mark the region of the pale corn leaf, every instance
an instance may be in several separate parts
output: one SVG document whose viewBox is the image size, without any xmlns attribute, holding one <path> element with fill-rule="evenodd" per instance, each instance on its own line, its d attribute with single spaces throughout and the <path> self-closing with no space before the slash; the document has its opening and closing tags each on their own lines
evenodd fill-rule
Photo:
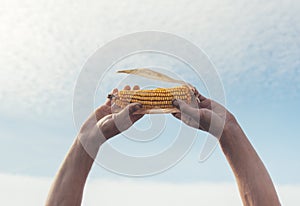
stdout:
<svg viewBox="0 0 300 206">
<path fill-rule="evenodd" d="M 138 69 L 126 70 L 121 70 L 116 72 L 121 73 L 132 74 L 140 76 L 150 79 L 152 79 L 167 82 L 182 84 L 186 84 L 186 82 L 179 80 L 177 80 L 166 75 L 152 70 L 151 69 L 143 68 L 136 68 Z"/>
</svg>

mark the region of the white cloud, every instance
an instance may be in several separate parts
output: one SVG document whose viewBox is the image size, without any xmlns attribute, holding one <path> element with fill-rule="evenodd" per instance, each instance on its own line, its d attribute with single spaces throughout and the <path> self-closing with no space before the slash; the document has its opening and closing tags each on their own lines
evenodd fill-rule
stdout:
<svg viewBox="0 0 300 206">
<path fill-rule="evenodd" d="M 213 206 L 226 205 L 234 206 L 242 205 L 236 185 L 233 183 L 211 183 L 205 182 L 201 183 L 177 184 L 167 183 L 147 182 L 139 180 L 133 181 L 124 181 L 98 180 L 90 179 L 85 189 L 83 205 L 108 205 L 112 206 L 116 205 L 143 205 L 147 206 L 160 205 L 171 205 L 175 206 L 190 205 L 209 205 Z M 48 178 L 32 177 L 7 174 L 0 174 L 0 189 L 1 197 L 0 204 L 13 206 L 16 205 L 27 205 L 34 206 L 44 205 L 52 179 Z M 278 187 L 278 192 L 283 205 L 294 205 L 300 201 L 299 192 L 300 194 L 300 185 L 284 185 Z"/>
<path fill-rule="evenodd" d="M 1 181 L 0 188 L 1 197 L 0 204 L 3 205 L 9 205 L 13 206 L 22 205 L 42 205 L 45 201 L 46 196 L 51 183 L 51 180 L 48 178 L 38 178 L 25 176 L 6 174 L 0 174 L 0 183 Z"/>
<path fill-rule="evenodd" d="M 299 64 L 298 57 L 300 52 L 299 41 L 299 35 L 298 12 L 300 5 L 298 1 L 253 1 L 249 3 L 238 2 L 230 0 L 222 1 L 158 1 L 146 1 L 130 0 L 122 2 L 112 0 L 110 1 L 95 1 L 89 4 L 77 1 L 67 2 L 45 3 L 40 1 L 22 2 L 6 1 L 1 9 L 0 22 L 0 79 L 1 83 L 0 94 L 2 113 L 9 111 L 10 116 L 13 112 L 21 112 L 25 110 L 42 115 L 59 115 L 63 111 L 70 111 L 72 93 L 74 84 L 81 67 L 89 56 L 96 48 L 121 35 L 144 30 L 158 30 L 174 33 L 182 36 L 203 47 L 215 62 L 225 81 L 234 82 L 238 79 L 241 72 L 250 71 L 252 78 L 262 82 L 266 80 L 261 73 L 272 73 L 271 77 L 278 79 L 284 75 L 296 81 Z"/>
</svg>

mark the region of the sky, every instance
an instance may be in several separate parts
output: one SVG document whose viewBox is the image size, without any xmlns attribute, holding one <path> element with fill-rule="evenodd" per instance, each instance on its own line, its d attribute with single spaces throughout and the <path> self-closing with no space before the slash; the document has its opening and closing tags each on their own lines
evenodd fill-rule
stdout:
<svg viewBox="0 0 300 206">
<path fill-rule="evenodd" d="M 283 202 L 288 205 L 300 200 L 296 195 L 299 191 L 300 178 L 299 149 L 300 143 L 298 131 L 299 126 L 300 82 L 300 33 L 299 15 L 300 3 L 296 1 L 235 1 L 231 0 L 219 1 L 139 1 L 135 0 L 117 1 L 35 1 L 2 1 L 0 9 L 0 153 L 0 170 L 1 182 L 0 191 L 4 191 L 8 204 L 15 195 L 22 195 L 25 189 L 29 197 L 34 197 L 35 191 L 42 191 L 41 198 L 34 202 L 28 197 L 25 205 L 40 205 L 45 197 L 50 183 L 66 153 L 76 136 L 77 130 L 73 122 L 72 105 L 75 84 L 82 68 L 88 59 L 98 48 L 123 35 L 141 31 L 161 31 L 175 34 L 188 40 L 204 50 L 213 62 L 224 86 L 227 107 L 236 117 L 268 169 Z M 179 192 L 186 186 L 186 190 L 193 191 L 195 186 L 209 198 L 213 190 L 204 188 L 218 187 L 220 200 L 227 205 L 240 205 L 237 188 L 234 183 L 234 178 L 224 156 L 218 147 L 207 161 L 199 164 L 200 149 L 204 142 L 204 133 L 198 132 L 198 137 L 185 157 L 174 166 L 159 174 L 141 178 L 126 177 L 111 172 L 97 165 L 93 166 L 85 195 L 85 205 L 92 205 L 98 200 L 94 190 L 105 192 L 100 189 L 101 185 L 114 185 L 116 181 L 122 181 L 121 187 L 128 185 L 135 193 L 150 192 L 141 185 L 148 184 L 150 188 L 162 188 L 167 191 L 170 186 L 177 188 L 173 192 Z M 127 139 L 118 137 L 109 142 L 120 150 L 133 151 L 139 155 L 161 150 L 173 141 L 172 137 L 165 135 L 150 143 L 141 143 L 139 148 Z M 191 193 L 191 204 L 210 202 L 214 205 L 219 205 L 214 198 L 203 199 L 195 193 Z M 236 195 L 231 199 L 222 194 L 229 189 Z M 5 189 L 13 181 L 20 190 Z M 168 116 L 162 116 L 169 124 L 178 123 Z M 140 126 L 146 125 L 150 120 L 145 118 Z M 99 91 L 97 105 L 103 97 Z M 169 193 L 165 200 L 171 199 L 173 195 Z M 118 194 L 125 192 L 120 189 Z"/>
</svg>

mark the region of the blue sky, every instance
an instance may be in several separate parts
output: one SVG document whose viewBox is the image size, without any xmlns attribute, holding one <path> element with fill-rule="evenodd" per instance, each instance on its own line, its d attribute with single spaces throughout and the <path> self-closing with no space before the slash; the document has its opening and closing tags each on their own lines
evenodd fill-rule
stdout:
<svg viewBox="0 0 300 206">
<path fill-rule="evenodd" d="M 0 173 L 38 177 L 53 177 L 76 135 L 72 114 L 72 96 L 76 80 L 83 65 L 89 56 L 99 47 L 119 36 L 138 31 L 155 30 L 173 33 L 189 40 L 204 50 L 213 61 L 222 80 L 226 94 L 227 108 L 233 112 L 267 167 L 275 183 L 296 185 L 300 184 L 299 146 L 300 86 L 300 33 L 299 15 L 300 3 L 296 1 L 239 1 L 178 1 L 174 2 L 162 1 L 158 2 L 148 1 L 141 2 L 134 0 L 121 2 L 113 0 L 108 2 L 94 1 L 91 6 L 78 1 L 50 3 L 35 2 L 25 3 L 6 2 L 0 10 L 0 106 Z M 219 147 L 205 163 L 198 163 L 200 147 L 204 140 L 200 137 L 183 160 L 169 170 L 161 174 L 137 180 L 180 183 L 201 182 L 233 182 L 234 178 Z M 92 178 L 131 180 L 131 179 L 111 173 L 98 166 L 94 166 L 91 174 Z M 166 139 L 164 144 L 171 140 Z"/>
</svg>

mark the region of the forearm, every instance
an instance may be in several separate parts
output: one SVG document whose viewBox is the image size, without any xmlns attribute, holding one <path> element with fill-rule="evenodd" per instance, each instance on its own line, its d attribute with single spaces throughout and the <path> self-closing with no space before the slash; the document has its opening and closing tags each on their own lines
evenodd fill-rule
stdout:
<svg viewBox="0 0 300 206">
<path fill-rule="evenodd" d="M 79 132 L 78 136 L 66 157 L 56 177 L 49 193 L 46 205 L 49 206 L 64 205 L 77 206 L 81 204 L 83 191 L 86 180 L 95 158 L 96 158 L 99 148 L 106 140 L 129 128 L 132 124 L 142 117 L 142 115 L 134 115 L 135 111 L 141 108 L 141 105 L 137 103 L 132 103 L 118 113 L 113 115 L 111 112 L 110 102 L 108 100 L 104 105 L 100 106 L 86 121 L 82 126 Z M 123 122 L 121 129 L 114 123 L 116 122 Z"/>
<path fill-rule="evenodd" d="M 81 203 L 83 191 L 86 179 L 88 175 L 94 160 L 89 155 L 85 150 L 82 145 L 78 138 L 77 138 L 73 144 L 60 169 L 54 181 L 49 194 L 46 205 L 48 206 L 65 205 L 70 205 L 74 206 L 82 204 Z"/>
<path fill-rule="evenodd" d="M 274 186 L 270 177 L 263 163 L 256 152 L 244 133 L 236 121 L 234 121 L 225 126 L 224 132 L 220 140 L 220 144 L 223 151 L 233 171 L 238 184 L 238 186 L 241 196 L 244 205 L 256 205 L 273 206 L 280 205 Z"/>
</svg>

